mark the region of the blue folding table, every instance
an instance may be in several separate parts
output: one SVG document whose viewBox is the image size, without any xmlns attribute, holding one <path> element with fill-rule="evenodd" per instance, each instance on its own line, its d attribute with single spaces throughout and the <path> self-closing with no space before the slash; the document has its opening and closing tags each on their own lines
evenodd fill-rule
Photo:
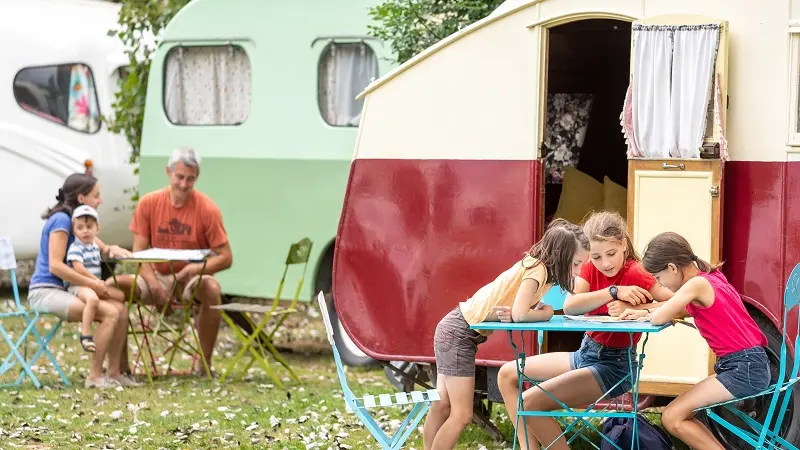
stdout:
<svg viewBox="0 0 800 450">
<path fill-rule="evenodd" d="M 644 350 L 650 333 L 659 332 L 671 324 L 656 326 L 649 322 L 633 321 L 596 322 L 570 319 L 560 315 L 555 315 L 549 321 L 520 323 L 486 322 L 470 326 L 475 330 L 507 331 L 515 354 L 519 394 L 513 448 L 516 449 L 520 418 L 529 416 L 552 417 L 559 421 L 571 417 L 575 419 L 567 425 L 559 437 L 564 436 L 574 428 L 574 435 L 569 438 L 568 443 L 579 437 L 596 447 L 581 432 L 587 428 L 596 431 L 616 449 L 623 450 L 599 431 L 587 418 L 604 417 L 623 417 L 634 418 L 633 424 L 632 449 L 639 448 L 637 436 L 638 432 L 638 420 L 634 420 L 638 413 L 639 387 L 638 383 L 645 355 Z M 534 380 L 524 375 L 525 363 L 525 339 L 521 340 L 521 349 L 516 346 L 512 336 L 515 331 L 522 333 L 533 331 L 583 332 L 594 331 L 627 333 L 633 346 L 633 333 L 646 333 L 642 342 L 642 351 L 638 355 L 638 360 L 629 355 L 629 374 L 608 390 L 613 390 L 616 386 L 627 380 L 631 382 L 632 387 L 631 392 L 632 397 L 631 411 L 626 411 L 624 407 L 612 409 L 610 405 L 599 411 L 593 411 L 596 405 L 607 397 L 608 391 L 585 409 L 573 409 L 559 400 L 540 386 L 540 381 Z M 522 386 L 524 381 L 531 383 L 533 387 L 543 391 L 561 406 L 564 411 L 524 411 Z M 548 448 L 554 443 L 549 443 L 544 449 Z M 575 426 L 580 423 L 581 427 Z"/>
</svg>

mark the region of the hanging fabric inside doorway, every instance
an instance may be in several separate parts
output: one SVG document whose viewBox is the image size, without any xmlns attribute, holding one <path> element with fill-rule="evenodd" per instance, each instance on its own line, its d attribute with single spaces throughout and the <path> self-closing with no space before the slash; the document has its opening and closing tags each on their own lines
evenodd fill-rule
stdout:
<svg viewBox="0 0 800 450">
<path fill-rule="evenodd" d="M 716 92 L 711 91 L 720 33 L 720 24 L 686 25 L 671 26 L 634 24 L 633 29 L 633 73 L 621 116 L 621 123 L 628 145 L 628 157 L 665 158 L 698 158 L 705 134 L 709 101 Z M 715 97 L 715 122 L 719 122 L 716 116 L 720 101 Z"/>
</svg>

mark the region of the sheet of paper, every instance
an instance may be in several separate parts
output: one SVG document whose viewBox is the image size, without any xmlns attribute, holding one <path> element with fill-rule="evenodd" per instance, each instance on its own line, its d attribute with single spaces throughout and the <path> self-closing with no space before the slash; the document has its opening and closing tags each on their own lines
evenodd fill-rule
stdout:
<svg viewBox="0 0 800 450">
<path fill-rule="evenodd" d="M 156 248 L 151 248 L 149 249 L 133 253 L 131 259 L 138 260 L 150 260 L 173 261 L 201 261 L 211 253 L 211 250 L 206 249 L 190 250 L 180 250 Z"/>
<path fill-rule="evenodd" d="M 610 316 L 603 316 L 563 315 L 566 319 L 582 321 L 588 322 L 603 323 L 607 323 L 618 322 L 622 321 L 618 317 Z M 625 320 L 622 322 L 649 322 L 649 319 L 645 318 L 641 318 L 634 320 Z"/>
</svg>

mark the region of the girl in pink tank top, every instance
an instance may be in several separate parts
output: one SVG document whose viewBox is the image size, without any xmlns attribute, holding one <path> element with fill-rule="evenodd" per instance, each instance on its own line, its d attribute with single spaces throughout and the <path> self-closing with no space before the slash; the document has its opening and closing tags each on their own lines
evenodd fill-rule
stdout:
<svg viewBox="0 0 800 450">
<path fill-rule="evenodd" d="M 651 313 L 629 310 L 622 313 L 621 318 L 649 317 L 652 324 L 663 324 L 688 315 L 694 318 L 696 328 L 718 358 L 714 368 L 715 374 L 703 380 L 669 404 L 662 415 L 662 422 L 666 429 L 691 447 L 698 449 L 725 449 L 707 429 L 693 417 L 693 411 L 697 408 L 733 399 L 758 394 L 767 388 L 770 381 L 769 361 L 764 348 L 767 344 L 766 338 L 747 311 L 739 294 L 718 269 L 720 265 L 712 265 L 698 258 L 685 238 L 675 232 L 660 233 L 648 243 L 642 262 L 645 268 L 662 285 L 676 293 L 667 301 L 656 304 Z"/>
</svg>

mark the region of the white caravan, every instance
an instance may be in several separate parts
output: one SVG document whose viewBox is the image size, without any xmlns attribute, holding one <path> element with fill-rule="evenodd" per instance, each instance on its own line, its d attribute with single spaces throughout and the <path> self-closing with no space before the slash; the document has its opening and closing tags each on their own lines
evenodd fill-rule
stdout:
<svg viewBox="0 0 800 450">
<path fill-rule="evenodd" d="M 54 203 L 57 190 L 69 174 L 84 171 L 86 163 L 93 165 L 93 174 L 99 178 L 104 202 L 99 211 L 101 218 L 101 237 L 107 241 L 126 246 L 131 244 L 131 235 L 127 230 L 132 211 L 130 188 L 135 187 L 138 181 L 128 160 L 131 149 L 123 136 L 109 132 L 100 116 L 112 116 L 112 106 L 122 70 L 127 64 L 122 43 L 107 31 L 116 28 L 120 5 L 98 0 L 7 0 L 0 3 L 0 98 L 0 209 L 3 219 L 0 223 L 0 235 L 12 236 L 18 259 L 30 259 L 36 256 L 43 222 L 40 216 L 46 207 Z"/>
</svg>

